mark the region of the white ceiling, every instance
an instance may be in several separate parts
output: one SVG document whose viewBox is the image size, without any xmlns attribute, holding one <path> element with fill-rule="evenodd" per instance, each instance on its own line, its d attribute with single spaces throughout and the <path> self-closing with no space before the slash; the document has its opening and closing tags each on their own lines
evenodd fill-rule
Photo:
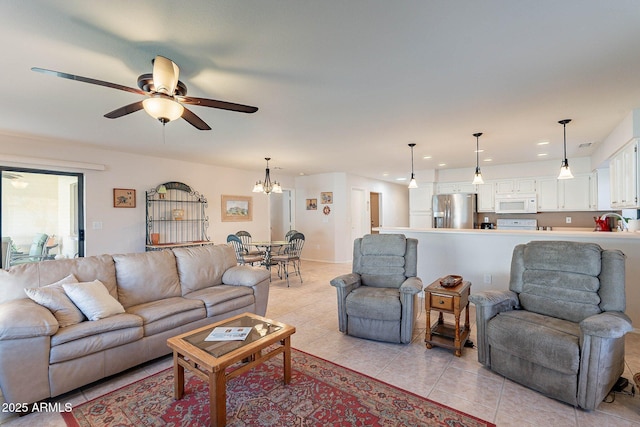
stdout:
<svg viewBox="0 0 640 427">
<path fill-rule="evenodd" d="M 127 151 L 262 171 L 268 155 L 280 174 L 346 172 L 384 180 L 408 176 L 410 164 L 409 142 L 417 143 L 415 170 L 465 167 L 475 167 L 475 132 L 482 132 L 480 161 L 491 158 L 494 164 L 536 161 L 539 153 L 549 153 L 545 160 L 562 158 L 562 118 L 574 119 L 567 127 L 568 158 L 587 156 L 640 101 L 640 2 L 636 0 L 414 0 L 345 0 L 112 1 L 0 1 L 0 75 L 4 81 L 0 103 L 0 132 L 29 134 Z M 177 62 L 190 95 L 258 106 L 257 114 L 245 114 L 200 107 L 190 108 L 214 129 L 200 132 L 181 119 L 166 125 L 163 143 L 163 126 L 142 111 L 112 121 L 103 114 L 139 99 L 139 95 L 35 73 L 29 68 L 42 67 L 135 87 L 138 75 L 151 72 L 151 59 L 159 53 Z M 578 148 L 582 143 L 593 143 L 590 148 Z"/>
</svg>

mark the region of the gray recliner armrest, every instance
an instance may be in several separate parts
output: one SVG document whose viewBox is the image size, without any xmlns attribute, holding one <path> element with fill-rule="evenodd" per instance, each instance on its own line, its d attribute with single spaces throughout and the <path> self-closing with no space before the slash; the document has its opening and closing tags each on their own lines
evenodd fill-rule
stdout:
<svg viewBox="0 0 640 427">
<path fill-rule="evenodd" d="M 513 310 L 519 306 L 519 300 L 517 294 L 509 290 L 495 290 L 491 291 L 484 291 L 469 295 L 469 300 L 475 304 L 476 310 L 477 343 L 478 353 L 478 361 L 487 367 L 491 367 L 488 338 L 486 332 L 487 322 L 501 312 Z"/>
<path fill-rule="evenodd" d="M 508 290 L 502 291 L 492 290 L 494 291 L 485 291 L 477 293 L 471 294 L 468 299 L 477 306 L 481 306 L 485 307 L 489 306 L 493 306 L 507 302 L 511 302 L 513 308 L 519 306 L 519 302 L 517 294 L 513 292 Z"/>
<path fill-rule="evenodd" d="M 337 288 L 356 287 L 360 286 L 360 275 L 355 273 L 348 273 L 350 274 L 345 274 L 337 277 L 331 280 L 330 283 L 333 286 Z"/>
<path fill-rule="evenodd" d="M 361 279 L 359 274 L 353 273 L 349 273 L 337 277 L 331 280 L 330 284 L 336 288 L 337 293 L 337 297 L 339 328 L 340 332 L 347 332 L 347 323 L 346 300 L 347 295 L 353 290 L 357 288 L 361 285 Z"/>
<path fill-rule="evenodd" d="M 624 313 L 616 312 L 606 312 L 591 316 L 583 320 L 580 324 L 581 331 L 585 335 L 595 336 L 605 338 L 618 338 L 623 336 L 632 330 L 632 325 L 630 319 Z"/>
<path fill-rule="evenodd" d="M 409 294 L 413 295 L 419 293 L 423 288 L 423 283 L 421 279 L 417 277 L 409 277 L 402 284 L 399 289 L 401 293 L 405 294 Z"/>
</svg>

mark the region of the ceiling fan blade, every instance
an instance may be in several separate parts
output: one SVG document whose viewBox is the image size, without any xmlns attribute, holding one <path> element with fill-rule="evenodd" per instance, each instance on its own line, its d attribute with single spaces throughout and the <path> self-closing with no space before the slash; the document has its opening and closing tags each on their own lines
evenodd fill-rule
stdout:
<svg viewBox="0 0 640 427">
<path fill-rule="evenodd" d="M 215 108 L 239 112 L 248 113 L 253 113 L 258 111 L 258 107 L 256 107 L 229 102 L 216 100 L 203 98 L 189 97 L 175 97 L 182 102 L 186 104 L 202 106 Z"/>
<path fill-rule="evenodd" d="M 195 127 L 200 130 L 211 130 L 211 128 L 201 119 L 187 108 L 184 108 L 183 115 L 182 113 L 182 118 Z"/>
<path fill-rule="evenodd" d="M 143 101 L 139 101 L 134 103 L 121 107 L 108 113 L 104 115 L 104 117 L 112 119 L 118 118 L 132 113 L 143 109 Z"/>
<path fill-rule="evenodd" d="M 156 56 L 153 62 L 153 81 L 156 92 L 164 93 L 171 96 L 174 94 L 179 78 L 179 67 L 174 62 L 167 58 L 162 56 Z"/>
<path fill-rule="evenodd" d="M 36 67 L 32 67 L 31 70 L 37 72 L 41 73 L 55 76 L 63 78 L 97 85 L 120 90 L 137 94 L 146 95 L 146 92 L 138 89 L 125 86 L 113 83 L 90 78 L 75 75 L 52 70 L 45 69 Z"/>
</svg>

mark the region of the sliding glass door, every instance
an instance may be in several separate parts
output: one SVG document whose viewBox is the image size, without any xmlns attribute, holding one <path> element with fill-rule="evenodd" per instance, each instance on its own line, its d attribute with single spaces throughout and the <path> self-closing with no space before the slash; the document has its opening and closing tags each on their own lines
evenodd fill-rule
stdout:
<svg viewBox="0 0 640 427">
<path fill-rule="evenodd" d="M 2 267 L 7 269 L 10 265 L 47 259 L 70 258 L 84 256 L 83 203 L 83 175 L 79 173 L 70 173 L 42 170 L 12 168 L 0 166 L 1 176 L 0 218 L 2 242 Z"/>
</svg>

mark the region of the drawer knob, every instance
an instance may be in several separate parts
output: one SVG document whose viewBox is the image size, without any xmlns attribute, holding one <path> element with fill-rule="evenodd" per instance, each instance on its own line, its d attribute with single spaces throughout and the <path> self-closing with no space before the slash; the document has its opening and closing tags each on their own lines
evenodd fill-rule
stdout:
<svg viewBox="0 0 640 427">
<path fill-rule="evenodd" d="M 444 300 L 440 300 L 440 304 L 444 304 Z"/>
</svg>

